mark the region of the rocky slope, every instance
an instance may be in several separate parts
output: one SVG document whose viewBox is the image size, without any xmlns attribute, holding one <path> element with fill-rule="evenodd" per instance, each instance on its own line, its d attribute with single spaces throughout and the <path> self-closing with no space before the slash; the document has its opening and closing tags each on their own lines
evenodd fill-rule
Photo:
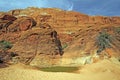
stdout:
<svg viewBox="0 0 120 80">
<path fill-rule="evenodd" d="M 73 34 L 77 31 L 82 30 L 80 29 L 85 30 L 90 28 L 91 29 L 95 29 L 96 31 L 102 27 L 114 26 L 118 26 L 120 23 L 120 17 L 115 17 L 117 16 L 112 17 L 100 16 L 89 16 L 78 12 L 70 11 L 64 11 L 60 9 L 44 8 L 36 8 L 30 7 L 30 8 L 14 10 L 9 11 L 8 14 L 18 17 L 23 16 L 29 16 L 31 17 L 36 21 L 37 25 L 38 26 L 44 23 L 47 23 L 58 32 L 60 37 L 62 37 L 61 40 L 64 41 L 64 40 L 67 41 L 72 40 L 72 37 L 68 34 Z"/>
<path fill-rule="evenodd" d="M 37 66 L 46 65 L 55 65 L 74 64 L 81 63 L 81 59 L 83 64 L 99 61 L 97 60 L 105 58 L 107 54 L 107 58 L 111 58 L 109 57 L 115 56 L 119 57 L 120 48 L 119 43 L 120 45 L 120 38 L 119 40 L 120 32 L 119 26 L 120 24 L 120 17 L 116 17 L 96 16 L 90 16 L 80 13 L 72 11 L 64 11 L 60 9 L 48 8 L 35 8 L 31 7 L 31 8 L 12 10 L 5 13 L 0 12 L 0 40 L 10 41 L 13 45 L 13 47 L 12 48 L 8 50 L 8 54 L 11 54 L 11 51 L 19 56 L 12 57 L 12 62 L 20 62 Z M 106 47 L 104 43 L 100 43 L 100 47 L 96 42 L 102 40 L 97 40 L 101 35 L 102 32 L 105 32 L 105 36 L 104 36 L 104 34 L 102 39 L 106 44 L 110 45 L 111 48 Z M 96 59 L 96 55 L 99 51 L 100 53 L 99 58 Z M 109 36 L 105 37 L 107 34 L 108 34 L 113 37 L 112 38 L 111 40 Z M 62 59 L 60 55 L 64 55 L 62 57 Z M 108 43 L 106 43 L 106 40 L 107 40 Z"/>
</svg>

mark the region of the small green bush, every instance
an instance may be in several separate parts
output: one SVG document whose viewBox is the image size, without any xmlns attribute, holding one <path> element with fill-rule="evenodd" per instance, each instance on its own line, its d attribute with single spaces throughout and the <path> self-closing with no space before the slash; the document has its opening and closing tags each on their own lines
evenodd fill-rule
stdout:
<svg viewBox="0 0 120 80">
<path fill-rule="evenodd" d="M 109 34 L 104 31 L 102 32 L 98 35 L 96 43 L 97 43 L 98 48 L 97 53 L 99 53 L 103 51 L 104 49 L 112 47 L 110 46 L 111 40 L 112 38 L 110 34 Z"/>
<path fill-rule="evenodd" d="M 0 49 L 5 51 L 6 50 L 11 49 L 13 45 L 9 42 L 4 40 L 1 40 L 0 43 Z"/>
<path fill-rule="evenodd" d="M 115 28 L 115 33 L 120 34 L 120 27 L 116 27 L 118 28 Z"/>
<path fill-rule="evenodd" d="M 62 48 L 63 50 L 68 47 L 68 44 L 66 43 L 64 44 L 63 44 Z"/>
</svg>

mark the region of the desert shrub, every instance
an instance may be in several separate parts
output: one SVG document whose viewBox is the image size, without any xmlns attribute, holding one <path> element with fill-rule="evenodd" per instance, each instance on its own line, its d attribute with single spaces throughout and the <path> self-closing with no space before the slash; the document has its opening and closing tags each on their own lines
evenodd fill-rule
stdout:
<svg viewBox="0 0 120 80">
<path fill-rule="evenodd" d="M 4 51 L 5 51 L 12 48 L 13 45 L 9 42 L 4 40 L 1 40 L 0 43 L 0 49 Z"/>
<path fill-rule="evenodd" d="M 99 34 L 97 38 L 97 41 L 96 41 L 98 48 L 97 52 L 98 54 L 104 50 L 104 49 L 112 47 L 110 45 L 112 37 L 111 36 L 111 35 L 104 31 L 100 33 Z"/>
<path fill-rule="evenodd" d="M 63 50 L 68 47 L 68 44 L 66 43 L 62 45 L 62 48 Z"/>
<path fill-rule="evenodd" d="M 120 27 L 116 27 L 118 28 L 115 28 L 115 33 L 120 34 Z"/>
</svg>

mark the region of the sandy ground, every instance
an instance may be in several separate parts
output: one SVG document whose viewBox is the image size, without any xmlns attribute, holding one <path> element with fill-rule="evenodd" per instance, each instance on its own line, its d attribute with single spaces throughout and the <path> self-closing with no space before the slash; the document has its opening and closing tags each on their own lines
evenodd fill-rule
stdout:
<svg viewBox="0 0 120 80">
<path fill-rule="evenodd" d="M 120 62 L 118 62 L 113 59 L 114 60 L 109 61 L 111 60 L 105 60 L 97 62 L 99 63 L 89 64 L 84 66 L 77 72 L 79 73 L 72 73 L 54 72 L 56 73 L 52 72 L 44 72 L 37 69 L 31 68 L 32 67 L 27 67 L 23 65 L 16 65 L 4 68 L 0 68 L 0 80 L 120 80 Z"/>
</svg>

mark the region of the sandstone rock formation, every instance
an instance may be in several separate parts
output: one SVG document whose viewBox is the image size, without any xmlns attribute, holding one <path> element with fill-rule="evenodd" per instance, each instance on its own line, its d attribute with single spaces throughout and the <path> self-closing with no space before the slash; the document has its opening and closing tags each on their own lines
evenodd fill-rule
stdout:
<svg viewBox="0 0 120 80">
<path fill-rule="evenodd" d="M 0 16 L 0 26 L 1 32 L 0 33 L 3 32 L 7 32 L 7 29 L 9 25 L 13 23 L 13 20 L 14 22 L 17 18 L 13 16 L 4 14 L 3 14 L 1 15 Z"/>
<path fill-rule="evenodd" d="M 8 29 L 9 32 L 21 31 L 25 31 L 32 28 L 32 27 L 36 25 L 36 22 L 34 21 L 35 20 L 29 17 L 26 17 L 22 16 L 24 17 L 20 17 L 15 21 L 14 22 L 14 23 L 9 26 Z"/>
<path fill-rule="evenodd" d="M 57 42 L 56 44 L 56 41 L 60 40 L 57 37 L 57 35 L 52 37 L 51 36 L 51 32 L 52 34 L 54 30 L 50 29 L 31 29 L 33 30 L 29 30 L 25 32 L 21 35 L 20 39 L 14 46 L 11 50 L 11 51 L 16 52 L 19 56 L 20 57 L 20 61 L 25 63 L 29 63 L 33 60 L 37 58 L 38 59 L 34 61 L 38 63 L 40 63 L 42 58 L 43 60 L 46 57 L 48 57 L 44 62 L 51 58 L 55 58 L 56 55 L 63 54 L 62 50 L 60 49 L 61 47 L 61 43 Z M 38 58 L 36 57 L 40 57 Z M 37 63 L 36 65 L 38 65 Z"/>
<path fill-rule="evenodd" d="M 4 20 L 13 21 L 17 19 L 17 18 L 11 15 L 4 14 L 0 16 L 0 19 Z"/>
<path fill-rule="evenodd" d="M 112 41 L 110 42 L 111 46 L 111 48 L 106 48 L 100 53 L 105 55 L 99 55 L 100 58 L 105 58 L 106 54 L 110 56 L 106 56 L 108 58 L 112 56 L 119 56 L 120 47 L 119 44 L 120 44 L 119 33 L 118 35 L 120 29 L 118 29 L 120 24 L 120 17 L 116 17 L 98 16 L 91 16 L 83 14 L 78 12 L 70 11 L 64 11 L 60 9 L 52 8 L 39 8 L 29 7 L 31 8 L 12 10 L 5 13 L 0 13 L 0 40 L 4 40 L 9 41 L 13 43 L 13 47 L 8 51 L 13 52 L 14 52 L 18 54 L 17 58 L 20 62 L 25 63 L 32 65 L 39 66 L 47 64 L 48 65 L 52 65 L 61 64 L 60 61 L 63 61 L 63 65 L 64 64 L 64 60 L 68 60 L 70 61 L 69 65 L 72 62 L 79 63 L 79 59 L 80 61 L 82 58 L 84 64 L 86 63 L 90 63 L 95 61 L 99 59 L 97 58 L 96 60 L 96 56 L 98 48 L 99 48 L 96 43 L 96 39 L 98 36 L 100 32 L 105 31 L 113 37 Z M 114 30 L 117 29 L 117 31 Z M 62 58 L 60 56 L 61 54 Z M 72 59 L 72 61 L 69 60 Z"/>
</svg>

